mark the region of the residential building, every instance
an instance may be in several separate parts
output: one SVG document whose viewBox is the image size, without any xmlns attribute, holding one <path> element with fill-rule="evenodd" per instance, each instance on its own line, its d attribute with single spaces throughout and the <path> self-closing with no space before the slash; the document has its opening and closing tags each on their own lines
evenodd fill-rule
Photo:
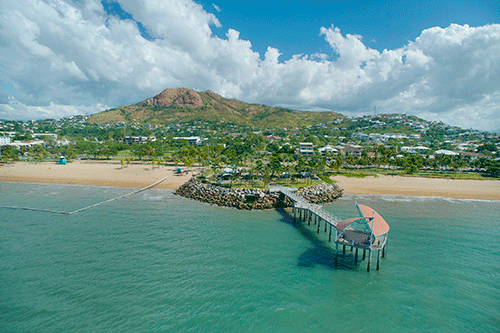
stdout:
<svg viewBox="0 0 500 333">
<path fill-rule="evenodd" d="M 441 149 L 443 150 L 438 150 L 434 153 L 438 155 L 442 154 L 446 155 L 450 155 L 454 156 L 455 155 L 459 155 L 459 153 L 453 151 L 447 150 Z"/>
<path fill-rule="evenodd" d="M 318 153 L 319 152 L 324 155 L 325 153 L 326 152 L 327 152 L 331 154 L 337 154 L 338 152 L 338 150 L 334 148 L 329 145 L 326 146 L 318 149 Z"/>
<path fill-rule="evenodd" d="M 11 140 L 11 138 L 7 136 L 0 136 L 0 146 L 6 145 L 10 144 Z"/>
<path fill-rule="evenodd" d="M 175 137 L 172 139 L 177 140 L 187 140 L 188 144 L 193 145 L 198 145 L 202 143 L 202 139 L 198 136 L 191 136 L 189 137 Z"/>
<path fill-rule="evenodd" d="M 123 143 L 131 144 L 135 143 L 139 143 L 142 144 L 147 142 L 148 141 L 156 141 L 156 138 L 153 136 L 149 137 L 145 136 L 135 136 L 137 137 L 131 136 L 127 136 L 123 138 Z"/>
<path fill-rule="evenodd" d="M 299 145 L 298 153 L 302 155 L 314 155 L 314 152 L 313 143 L 305 142 L 300 142 Z"/>
<path fill-rule="evenodd" d="M 341 153 L 344 158 L 348 155 L 356 157 L 360 157 L 361 156 L 361 152 L 365 149 L 361 146 L 357 145 L 347 145 L 340 150 Z"/>
</svg>

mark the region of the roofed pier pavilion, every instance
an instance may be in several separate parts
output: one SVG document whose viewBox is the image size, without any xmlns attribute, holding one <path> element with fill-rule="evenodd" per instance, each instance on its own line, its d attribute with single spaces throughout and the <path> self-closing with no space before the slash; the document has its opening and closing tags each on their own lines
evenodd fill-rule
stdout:
<svg viewBox="0 0 500 333">
<path fill-rule="evenodd" d="M 362 260 L 365 259 L 367 250 L 369 250 L 367 267 L 367 271 L 370 271 L 372 252 L 377 250 L 377 262 L 376 269 L 379 270 L 380 264 L 380 253 L 382 250 L 382 257 L 386 257 L 386 249 L 389 227 L 386 221 L 376 211 L 369 207 L 364 205 L 358 205 L 356 201 L 356 208 L 361 216 L 340 221 L 336 226 L 337 233 L 336 246 L 336 259 L 338 252 L 338 246 L 343 245 L 343 253 L 345 253 L 346 246 L 351 246 L 351 251 L 355 248 L 355 261 L 358 261 L 358 249 L 363 249 L 363 255 Z"/>
</svg>

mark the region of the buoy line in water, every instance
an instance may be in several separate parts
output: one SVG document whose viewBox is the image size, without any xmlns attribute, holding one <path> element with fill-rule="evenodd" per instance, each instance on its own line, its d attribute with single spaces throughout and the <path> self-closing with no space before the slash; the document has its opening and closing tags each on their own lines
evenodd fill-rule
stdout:
<svg viewBox="0 0 500 333">
<path fill-rule="evenodd" d="M 12 206 L 0 206 L 0 208 L 11 209 L 19 209 L 24 210 L 37 211 L 62 214 L 69 215 L 76 213 L 95 207 L 132 195 L 136 194 L 149 189 L 153 187 L 162 182 L 168 178 L 168 176 L 152 184 L 145 187 L 123 195 L 110 199 L 101 202 L 85 207 L 69 212 L 53 210 L 49 209 L 37 208 L 26 207 Z"/>
</svg>

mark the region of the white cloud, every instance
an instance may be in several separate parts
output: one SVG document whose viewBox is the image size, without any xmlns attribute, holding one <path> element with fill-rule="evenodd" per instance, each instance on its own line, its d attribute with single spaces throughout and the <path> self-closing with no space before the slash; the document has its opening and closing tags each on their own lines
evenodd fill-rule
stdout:
<svg viewBox="0 0 500 333">
<path fill-rule="evenodd" d="M 32 106 L 26 105 L 18 101 L 13 97 L 8 97 L 8 104 L 0 104 L 0 119 L 26 120 L 27 119 L 50 119 L 59 118 L 72 115 L 91 114 L 110 108 L 100 104 L 88 106 L 84 105 L 59 105 L 52 102 L 45 106 Z"/>
<path fill-rule="evenodd" d="M 209 89 L 230 98 L 238 98 L 244 101 L 286 106 L 306 110 L 330 110 L 348 113 L 372 112 L 374 104 L 380 112 L 405 112 L 430 118 L 446 120 L 455 125 L 500 131 L 500 25 L 472 27 L 453 24 L 445 28 L 436 27 L 424 30 L 418 38 L 399 49 L 379 51 L 366 46 L 360 36 L 341 33 L 337 27 L 320 28 L 320 38 L 324 38 L 339 56 L 331 60 L 325 54 L 297 55 L 289 59 L 281 59 L 279 50 L 269 47 L 262 59 L 252 48 L 251 41 L 241 40 L 238 31 L 228 29 L 225 39 L 212 35 L 212 28 L 221 26 L 216 17 L 191 0 L 121 0 L 119 5 L 134 18 L 125 20 L 107 14 L 99 0 L 76 2 L 65 0 L 21 0 L 2 3 L 0 15 L 0 118 L 43 118 L 53 114 L 62 115 L 82 111 L 85 104 L 91 111 L 101 104 L 115 106 L 137 102 L 170 87 L 186 87 L 201 90 Z M 141 22 L 151 39 L 144 38 L 136 22 Z M 8 93 L 2 86 L 12 87 Z"/>
</svg>

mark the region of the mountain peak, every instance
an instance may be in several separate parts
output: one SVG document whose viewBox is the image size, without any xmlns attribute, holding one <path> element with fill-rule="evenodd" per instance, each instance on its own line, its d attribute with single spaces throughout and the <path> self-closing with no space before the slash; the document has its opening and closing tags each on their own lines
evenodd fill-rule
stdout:
<svg viewBox="0 0 500 333">
<path fill-rule="evenodd" d="M 327 122 L 343 117 L 333 112 L 311 112 L 291 110 L 280 107 L 268 106 L 257 104 L 250 104 L 234 99 L 227 99 L 211 91 L 197 92 L 191 89 L 183 88 L 169 88 L 155 96 L 133 105 L 123 106 L 92 115 L 88 122 L 99 123 L 105 123 L 126 122 L 155 124 L 180 123 L 193 121 L 216 122 L 223 121 L 227 123 L 250 126 L 257 128 L 293 128 Z"/>
<path fill-rule="evenodd" d="M 184 88 L 170 88 L 166 89 L 159 94 L 142 102 L 142 106 L 147 107 L 147 106 L 168 107 L 195 108 L 201 107 L 203 103 L 201 96 L 195 90 Z"/>
</svg>

